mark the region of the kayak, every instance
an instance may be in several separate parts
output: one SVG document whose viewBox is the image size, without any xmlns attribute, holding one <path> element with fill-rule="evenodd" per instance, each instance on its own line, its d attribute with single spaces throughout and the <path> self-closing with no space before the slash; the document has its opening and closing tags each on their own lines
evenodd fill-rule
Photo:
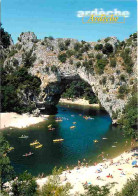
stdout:
<svg viewBox="0 0 138 196">
<path fill-rule="evenodd" d="M 30 143 L 30 147 L 31 146 L 35 145 L 40 144 L 37 140 L 32 143 Z"/>
<path fill-rule="evenodd" d="M 53 142 L 60 142 L 65 140 L 63 139 L 57 139 L 53 140 Z"/>
<path fill-rule="evenodd" d="M 30 136 L 22 135 L 22 136 L 18 138 L 22 139 L 26 139 Z"/>
<path fill-rule="evenodd" d="M 76 127 L 74 126 L 69 127 L 72 129 L 73 129 Z"/>
<path fill-rule="evenodd" d="M 52 126 L 52 124 L 48 125 L 48 128 L 51 128 Z"/>
<path fill-rule="evenodd" d="M 95 144 L 96 142 L 97 144 L 98 140 L 93 140 Z"/>
<path fill-rule="evenodd" d="M 35 153 L 27 153 L 29 154 L 25 153 L 27 154 L 21 155 L 27 157 L 33 155 Z"/>
<path fill-rule="evenodd" d="M 41 144 L 37 146 L 34 147 L 36 148 L 40 148 L 44 145 Z"/>
<path fill-rule="evenodd" d="M 11 151 L 14 150 L 14 147 L 10 147 L 8 150 L 9 153 Z"/>
<path fill-rule="evenodd" d="M 76 122 L 73 122 L 73 124 L 76 124 Z"/>
</svg>

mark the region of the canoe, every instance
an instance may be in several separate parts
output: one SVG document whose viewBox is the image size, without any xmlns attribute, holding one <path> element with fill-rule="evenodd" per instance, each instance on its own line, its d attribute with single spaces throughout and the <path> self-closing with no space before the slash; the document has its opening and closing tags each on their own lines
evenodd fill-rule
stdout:
<svg viewBox="0 0 138 196">
<path fill-rule="evenodd" d="M 23 136 L 19 137 L 21 139 L 26 139 L 30 136 L 21 135 Z"/>
<path fill-rule="evenodd" d="M 30 147 L 31 146 L 35 145 L 40 144 L 37 140 L 32 143 L 30 143 Z"/>
<path fill-rule="evenodd" d="M 34 147 L 36 148 L 40 148 L 44 145 L 41 144 L 37 146 Z"/>
<path fill-rule="evenodd" d="M 73 122 L 73 124 L 76 124 L 76 122 Z"/>
<path fill-rule="evenodd" d="M 33 155 L 35 153 L 29 153 L 27 154 L 21 156 L 27 157 Z"/>
<path fill-rule="evenodd" d="M 53 142 L 60 142 L 64 140 L 65 139 L 57 139 L 53 140 Z"/>
<path fill-rule="evenodd" d="M 73 129 L 76 127 L 74 126 L 69 127 L 72 129 Z"/>
</svg>

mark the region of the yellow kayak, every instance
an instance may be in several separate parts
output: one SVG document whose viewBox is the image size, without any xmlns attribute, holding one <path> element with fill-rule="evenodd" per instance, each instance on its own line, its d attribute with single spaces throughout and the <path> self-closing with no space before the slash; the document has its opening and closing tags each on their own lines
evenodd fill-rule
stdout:
<svg viewBox="0 0 138 196">
<path fill-rule="evenodd" d="M 11 151 L 14 150 L 14 147 L 10 147 L 8 150 L 9 153 Z"/>
<path fill-rule="evenodd" d="M 30 143 L 30 147 L 31 146 L 35 145 L 40 144 L 37 140 L 32 143 Z"/>
<path fill-rule="evenodd" d="M 97 140 L 92 140 L 96 143 L 99 141 Z"/>
<path fill-rule="evenodd" d="M 52 124 L 48 125 L 48 128 L 51 128 L 52 126 Z"/>
<path fill-rule="evenodd" d="M 72 129 L 73 129 L 76 127 L 74 126 L 69 127 Z"/>
<path fill-rule="evenodd" d="M 76 124 L 76 122 L 73 122 L 73 124 Z"/>
<path fill-rule="evenodd" d="M 36 148 L 40 148 L 44 145 L 41 144 L 37 146 L 34 147 Z"/>
<path fill-rule="evenodd" d="M 53 142 L 60 142 L 64 140 L 65 139 L 57 139 L 53 140 Z"/>
</svg>

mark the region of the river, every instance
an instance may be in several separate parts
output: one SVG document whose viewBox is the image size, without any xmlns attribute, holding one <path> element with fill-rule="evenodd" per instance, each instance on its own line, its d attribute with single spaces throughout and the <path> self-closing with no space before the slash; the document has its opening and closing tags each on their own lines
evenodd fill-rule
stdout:
<svg viewBox="0 0 138 196">
<path fill-rule="evenodd" d="M 50 174 L 52 170 L 55 166 L 60 167 L 61 165 L 64 169 L 67 165 L 70 167 L 74 167 L 77 163 L 79 159 L 81 161 L 85 158 L 87 162 L 91 165 L 96 161 L 102 161 L 102 157 L 96 157 L 103 152 L 104 152 L 106 158 L 112 157 L 116 156 L 128 148 L 130 144 L 130 140 L 126 145 L 126 138 L 123 137 L 122 131 L 111 125 L 111 117 L 104 111 L 93 109 L 90 107 L 71 105 L 58 105 L 58 113 L 49 117 L 46 121 L 37 125 L 30 126 L 29 128 L 19 129 L 15 128 L 12 130 L 6 129 L 3 133 L 6 138 L 15 149 L 9 153 L 12 165 L 14 166 L 16 172 L 20 173 L 27 170 L 36 176 L 41 173 Z M 32 141 L 37 140 L 44 146 L 41 148 L 37 149 L 29 145 Z M 57 139 L 58 138 L 63 138 L 65 141 L 58 143 L 53 143 L 53 139 Z M 29 157 L 23 157 L 22 155 L 31 151 L 35 154 Z M 54 118 L 62 117 L 64 121 L 60 122 L 56 122 Z M 27 139 L 18 139 L 23 134 L 30 137 Z M 48 127 L 51 123 L 55 130 L 51 131 L 48 130 Z M 93 118 L 87 120 L 82 117 L 87 115 Z M 76 122 L 74 129 L 70 129 L 74 122 Z M 92 140 L 98 140 L 97 144 Z M 107 139 L 101 139 L 103 138 L 109 138 Z"/>
</svg>

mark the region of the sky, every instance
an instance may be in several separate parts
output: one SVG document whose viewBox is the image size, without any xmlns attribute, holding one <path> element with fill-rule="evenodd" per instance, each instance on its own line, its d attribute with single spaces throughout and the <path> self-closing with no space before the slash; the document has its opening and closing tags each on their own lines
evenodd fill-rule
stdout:
<svg viewBox="0 0 138 196">
<path fill-rule="evenodd" d="M 41 39 L 47 36 L 52 36 L 55 38 L 72 38 L 80 40 L 91 41 L 96 41 L 103 38 L 110 36 L 116 36 L 119 40 L 123 40 L 129 37 L 129 35 L 137 31 L 137 0 L 2 0 L 1 5 L 1 21 L 4 29 L 10 33 L 15 43 L 21 32 L 25 32 L 30 31 L 35 33 L 39 39 Z M 116 9 L 122 11 L 130 11 L 130 16 L 126 19 L 125 23 L 115 24 L 89 24 L 91 23 L 83 24 L 81 19 L 83 18 L 77 17 L 77 11 L 91 11 L 97 8 L 98 10 L 102 8 L 104 11 L 108 11 Z"/>
</svg>

